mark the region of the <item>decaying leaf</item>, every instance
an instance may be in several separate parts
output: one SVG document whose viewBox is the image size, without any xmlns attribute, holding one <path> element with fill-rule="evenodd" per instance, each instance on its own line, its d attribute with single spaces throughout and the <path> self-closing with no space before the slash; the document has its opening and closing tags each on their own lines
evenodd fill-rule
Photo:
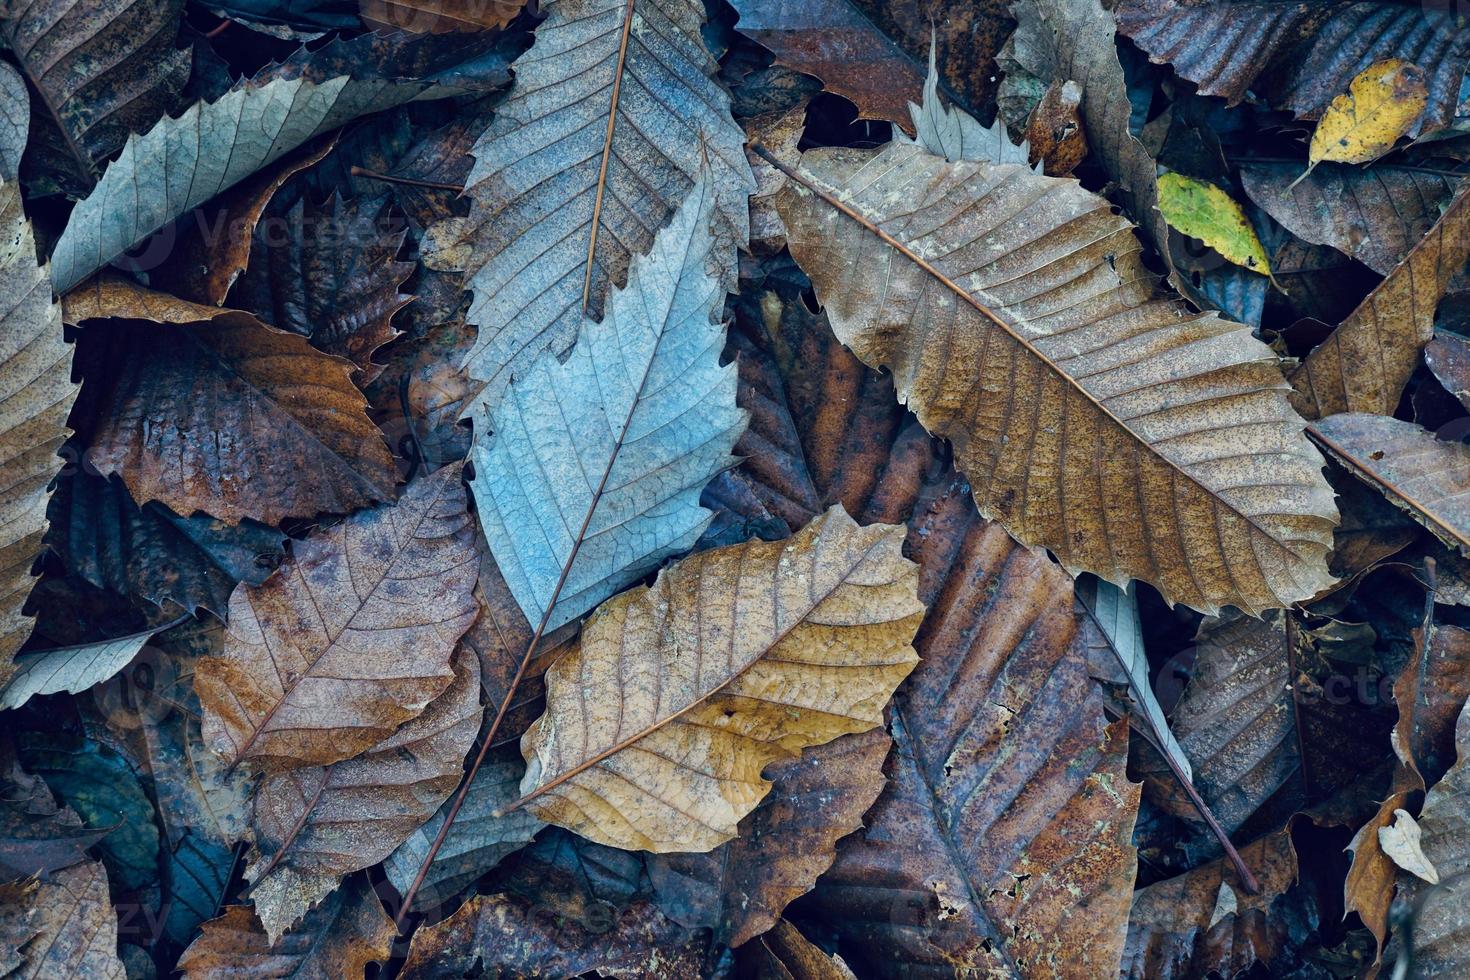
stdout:
<svg viewBox="0 0 1470 980">
<path fill-rule="evenodd" d="M 924 77 L 922 65 L 878 29 L 860 7 L 849 0 L 816 0 L 798 5 L 775 0 L 731 0 L 739 15 L 737 30 L 771 50 L 781 64 L 819 78 L 827 89 L 848 99 L 858 107 L 860 118 L 882 119 L 907 127 L 912 126 L 908 105 L 919 99 Z"/>
<path fill-rule="evenodd" d="M 1427 794 L 1418 821 L 1421 834 L 1421 852 L 1425 860 L 1436 869 L 1440 884 L 1409 878 L 1406 890 L 1414 915 L 1412 929 L 1401 931 L 1390 946 L 1388 957 L 1410 968 L 1413 976 L 1450 978 L 1464 975 L 1470 967 L 1470 953 L 1463 941 L 1470 909 L 1465 890 L 1470 884 L 1470 814 L 1463 805 L 1470 788 L 1470 704 L 1460 712 L 1455 731 L 1458 761 Z"/>
<path fill-rule="evenodd" d="M 671 557 L 689 549 L 707 526 L 711 514 L 698 505 L 699 492 L 712 476 L 736 462 L 729 454 L 746 421 L 735 405 L 735 369 L 718 364 L 724 326 L 716 321 L 724 290 L 707 265 L 719 261 L 709 227 L 718 202 L 708 179 L 700 181 L 646 255 L 635 260 L 625 288 L 614 290 L 601 323 L 587 319 L 565 364 L 543 352 L 488 419 L 492 433 L 476 443 L 473 489 L 486 537 L 500 571 L 530 622 L 552 629 L 576 618 Z"/>
<path fill-rule="evenodd" d="M 1160 176 L 1158 182 L 1158 206 L 1169 225 L 1184 234 L 1202 241 L 1232 263 L 1266 275 L 1271 273 L 1269 257 L 1239 203 L 1217 185 L 1170 172 Z"/>
<path fill-rule="evenodd" d="M 31 633 L 31 620 L 22 610 L 32 585 L 31 566 L 42 545 L 49 486 L 58 468 L 56 454 L 69 432 L 65 423 L 77 390 L 71 381 L 72 346 L 64 342 L 60 306 L 54 303 L 47 282 L 46 270 L 38 265 L 31 227 L 25 216 L 17 185 L 0 181 L 0 313 L 0 465 L 5 470 L 4 490 L 0 492 L 0 683 L 13 674 L 12 657 Z"/>
<path fill-rule="evenodd" d="M 382 0 L 361 0 L 360 8 L 363 21 L 379 29 L 431 34 L 493 30 L 502 28 L 515 18 L 525 4 L 524 0 Z"/>
<path fill-rule="evenodd" d="M 800 757 L 770 766 L 771 793 L 741 821 L 737 837 L 706 853 L 662 854 L 650 858 L 649 873 L 659 906 L 668 917 L 687 927 L 712 927 L 716 942 L 735 948 L 776 926 L 786 905 L 808 891 L 833 862 L 837 840 L 861 828 L 862 818 L 884 787 L 882 766 L 892 740 L 880 730 L 844 736 L 803 752 Z"/>
<path fill-rule="evenodd" d="M 1183 875 L 1148 886 L 1137 893 L 1129 923 L 1122 976 L 1142 980 L 1171 980 L 1212 975 L 1238 976 L 1258 962 L 1270 964 L 1282 957 L 1293 942 L 1299 942 L 1315 925 L 1314 917 L 1287 893 L 1298 877 L 1298 860 L 1288 829 L 1281 829 L 1241 848 L 1242 857 L 1261 883 L 1261 893 L 1252 896 L 1242 886 L 1226 859 L 1205 864 Z"/>
<path fill-rule="evenodd" d="M 264 777 L 255 790 L 251 828 L 255 848 L 246 874 L 258 917 L 273 943 L 348 874 L 382 861 L 432 815 L 459 783 L 464 758 L 480 725 L 479 662 L 473 654 L 462 648 L 456 658 L 454 682 L 419 715 L 363 754 L 325 767 L 302 767 Z"/>
<path fill-rule="evenodd" d="M 291 516 L 313 517 L 320 513 L 346 513 L 393 496 L 395 472 L 381 434 L 366 416 L 366 401 L 351 381 L 351 364 L 316 351 L 303 339 L 267 326 L 248 313 L 189 303 L 118 279 L 102 278 L 68 295 L 64 315 L 89 330 L 89 361 L 111 374 L 98 380 L 99 417 L 88 458 L 95 473 L 120 476 L 137 502 L 159 501 L 180 516 L 200 511 L 233 525 L 248 519 L 271 525 Z"/>
<path fill-rule="evenodd" d="M 1410 135 L 1441 129 L 1449 123 L 1459 102 L 1460 82 L 1470 60 L 1470 48 L 1451 8 L 1434 4 L 1405 5 L 1349 0 L 1303 3 L 1292 0 L 1121 0 L 1117 6 L 1118 28 L 1157 62 L 1168 62 L 1179 75 L 1198 85 L 1201 94 L 1221 96 L 1235 104 L 1250 94 L 1304 118 L 1317 119 L 1360 73 L 1388 59 L 1400 59 L 1425 68 L 1430 105 Z"/>
<path fill-rule="evenodd" d="M 781 206 L 793 253 L 811 277 L 839 336 L 867 362 L 893 371 L 899 392 L 931 433 L 954 440 L 960 469 L 971 477 L 976 502 L 1023 541 L 1048 547 L 1070 568 L 1093 571 L 1112 581 L 1149 580 L 1170 600 L 1208 611 L 1229 603 L 1254 613 L 1310 596 L 1330 582 L 1325 560 L 1336 513 L 1316 455 L 1286 401 L 1273 358 L 1245 327 L 1208 315 L 1190 317 L 1176 300 L 1154 297 L 1130 225 L 1074 183 L 994 165 L 946 162 L 912 145 L 894 143 L 879 151 L 813 150 L 803 156 L 804 185 L 787 188 Z M 926 188 L 919 202 L 908 189 L 916 183 Z"/>
<path fill-rule="evenodd" d="M 323 980 L 360 976 L 370 963 L 387 961 L 396 930 L 372 890 L 361 883 L 340 890 L 310 912 L 300 926 L 275 941 L 269 939 L 255 914 L 246 906 L 225 907 L 222 915 L 204 924 L 202 932 L 184 953 L 177 964 L 186 980 L 259 980 L 263 978 L 291 978 L 295 980 Z"/>
<path fill-rule="evenodd" d="M 48 509 L 50 525 L 46 540 L 71 572 L 98 586 L 123 595 L 135 595 L 161 606 L 171 604 L 189 612 L 202 608 L 221 617 L 226 613 L 230 594 L 241 581 L 258 586 L 283 559 L 285 534 L 274 528 L 246 518 L 233 526 L 204 513 L 183 518 L 156 500 L 139 507 L 119 478 L 95 476 L 80 468 L 59 478 Z"/>
<path fill-rule="evenodd" d="M 1088 681 L 1086 653 L 1074 643 L 1076 627 L 1067 575 L 1042 554 L 1013 543 L 999 526 L 977 517 L 962 481 L 953 479 L 926 507 L 916 507 L 907 542 L 920 566 L 920 594 L 930 605 L 916 642 L 921 659 L 893 706 L 887 786 L 859 832 L 840 842 L 836 863 L 819 881 L 810 904 L 877 976 L 900 977 L 953 971 L 980 976 L 1098 976 L 1114 970 L 1122 950 L 1135 867 L 1131 837 L 1139 790 L 1126 779 L 1126 723 L 1106 724 L 1100 692 Z"/>
<path fill-rule="evenodd" d="M 179 216 L 263 168 L 314 137 L 362 115 L 408 101 L 423 92 L 423 84 L 374 79 L 354 80 L 341 76 L 318 83 L 299 78 L 279 78 L 260 85 L 241 84 L 213 103 L 193 105 L 177 118 L 165 118 L 144 134 L 132 136 L 90 194 L 76 206 L 51 255 L 51 277 L 57 292 L 63 294 Z"/>
<path fill-rule="evenodd" d="M 272 769 L 330 765 L 371 748 L 424 710 L 454 679 L 449 663 L 454 645 L 477 613 L 472 592 L 479 558 L 457 467 L 451 466 L 409 485 L 397 504 L 362 512 L 296 545 L 293 558 L 260 587 L 240 586 L 231 599 L 224 653 L 198 662 L 194 682 L 203 706 L 205 742 L 232 765 L 248 759 Z"/>
<path fill-rule="evenodd" d="M 1459 442 L 1439 440 L 1434 434 L 1414 424 L 1381 415 L 1356 412 L 1332 416 L 1313 423 L 1310 430 L 1316 440 L 1357 478 L 1371 484 L 1448 546 L 1470 556 L 1470 448 Z"/>
<path fill-rule="evenodd" d="M 173 111 L 190 73 L 190 51 L 177 45 L 184 0 L 75 4 L 57 0 L 12 0 L 0 18 L 0 30 L 13 57 L 39 93 L 37 123 L 32 127 L 31 166 L 42 178 L 67 191 L 85 194 L 97 180 L 106 161 L 121 148 L 130 134 L 152 127 L 164 114 Z"/>
<path fill-rule="evenodd" d="M 1394 58 L 1369 66 L 1353 78 L 1348 91 L 1333 99 L 1318 122 L 1309 146 L 1309 168 L 1323 161 L 1359 164 L 1371 162 L 1389 151 L 1418 121 L 1429 101 L 1424 72 L 1416 65 Z"/>
<path fill-rule="evenodd" d="M 1433 336 L 1435 311 L 1452 277 L 1470 257 L 1470 185 L 1462 184 L 1444 213 L 1418 243 L 1326 341 L 1311 352 L 1290 378 L 1295 391 L 1292 404 L 1307 418 L 1320 418 L 1342 412 L 1374 412 L 1385 415 L 1392 414 L 1425 346 Z"/>
<path fill-rule="evenodd" d="M 1242 184 L 1249 198 L 1288 230 L 1308 242 L 1332 247 L 1359 261 L 1381 275 L 1388 275 L 1441 217 L 1442 210 L 1453 197 L 1459 179 L 1445 173 L 1384 163 L 1368 168 L 1325 163 L 1303 177 L 1297 163 L 1251 163 L 1241 167 Z"/>
<path fill-rule="evenodd" d="M 415 267 L 395 259 L 407 233 L 401 218 L 394 222 L 384 198 L 346 202 L 336 195 L 320 206 L 309 205 L 305 196 L 273 220 L 257 226 L 249 264 L 229 293 L 230 305 L 255 313 L 272 326 L 308 337 L 317 349 L 349 359 L 360 367 L 364 381 L 371 381 L 382 369 L 373 365 L 373 352 L 399 335 L 391 323 L 394 314 L 412 299 L 398 291 Z"/>
<path fill-rule="evenodd" d="M 720 245 L 710 261 L 722 286 L 734 288 L 734 248 L 748 241 L 747 196 L 755 187 L 742 147 L 744 135 L 728 114 L 729 96 L 710 78 L 716 68 L 699 37 L 705 9 L 697 0 L 551 0 L 532 49 L 515 62 L 515 86 L 474 148 L 475 165 L 465 185 L 472 203 L 469 224 L 473 264 L 466 271 L 466 286 L 475 293 L 467 319 L 480 330 L 465 366 L 482 388 L 481 400 L 493 406 L 511 380 L 529 372 L 544 350 L 560 357 L 575 339 L 585 318 L 601 319 L 610 288 L 625 283 L 633 257 L 648 252 L 658 229 L 667 224 L 704 169 L 711 173 L 703 188 L 714 197 L 715 236 Z"/>
<path fill-rule="evenodd" d="M 477 967 L 523 976 L 574 976 L 595 972 L 605 975 L 638 977 L 647 980 L 685 980 L 699 975 L 710 949 L 707 936 L 669 921 L 647 900 L 636 902 L 592 928 L 541 914 L 543 905 L 506 895 L 477 896 L 444 922 L 417 930 L 401 976 L 407 980 L 452 980 Z"/>
<path fill-rule="evenodd" d="M 778 977 L 784 980 L 855 980 L 855 975 L 840 956 L 826 954 L 803 936 L 795 927 L 783 919 L 762 936 L 751 951 L 756 960 L 757 975 L 763 977 Z"/>
<path fill-rule="evenodd" d="M 931 39 L 930 58 L 921 104 L 908 104 L 917 143 L 929 152 L 951 161 L 968 160 L 1000 164 L 1013 163 L 1031 167 L 1031 149 L 1024 141 L 1019 147 L 1010 140 L 1004 121 L 998 119 L 992 127 L 986 127 L 963 109 L 944 105 L 940 100 L 938 91 L 939 75 L 936 58 L 937 39 Z"/>
<path fill-rule="evenodd" d="M 15 959 L 6 965 L 18 976 L 40 978 L 85 977 L 89 980 L 124 980 L 126 974 L 117 952 L 118 919 L 109 899 L 107 876 L 99 862 L 87 862 L 53 872 L 44 881 L 0 888 L 0 949 L 13 950 Z"/>
<path fill-rule="evenodd" d="M 709 850 L 736 835 L 736 825 L 771 789 L 762 772 L 767 765 L 844 734 L 869 730 L 881 723 L 882 706 L 916 660 L 910 641 L 923 611 L 914 594 L 916 568 L 899 554 L 900 538 L 892 526 L 860 527 L 837 506 L 785 542 L 752 542 L 696 554 L 663 571 L 651 587 L 633 589 L 608 602 L 583 628 L 580 644 L 547 672 L 547 712 L 528 730 L 521 747 L 529 765 L 521 788 L 534 814 L 601 843 L 660 852 Z M 591 677 L 607 679 L 607 702 L 589 704 L 582 692 Z"/>
</svg>

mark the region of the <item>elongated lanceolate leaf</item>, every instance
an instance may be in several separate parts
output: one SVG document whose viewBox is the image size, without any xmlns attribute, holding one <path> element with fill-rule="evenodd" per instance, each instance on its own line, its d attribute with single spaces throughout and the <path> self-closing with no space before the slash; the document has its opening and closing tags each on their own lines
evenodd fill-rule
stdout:
<svg viewBox="0 0 1470 980">
<path fill-rule="evenodd" d="M 808 151 L 779 204 L 793 254 L 812 279 L 839 338 L 868 363 L 892 371 L 899 394 L 931 433 L 951 439 L 980 509 L 1025 542 L 1050 548 L 1070 569 L 1088 570 L 1118 584 L 1132 577 L 1151 582 L 1170 600 L 1211 611 L 1229 603 L 1254 613 L 1311 596 L 1331 581 L 1325 563 L 1337 514 L 1320 462 L 1288 402 L 1274 355 L 1241 324 L 1188 312 L 1178 300 L 1156 296 L 1131 226 L 1103 200 L 1070 181 L 1039 176 L 1017 166 L 948 161 L 897 141 L 880 150 L 824 149 Z"/>
<path fill-rule="evenodd" d="M 708 227 L 718 199 L 710 179 L 701 180 L 647 256 L 635 262 L 626 288 L 613 292 L 603 323 L 585 320 L 578 342 L 564 365 L 545 353 L 501 401 L 474 451 L 476 475 L 472 486 L 484 532 L 502 574 L 528 619 L 552 629 L 577 617 L 695 543 L 712 516 L 697 501 L 706 482 L 735 461 L 729 453 L 746 424 L 746 414 L 735 407 L 736 368 L 718 364 L 725 332 L 716 319 L 726 289 L 708 270 L 714 244 Z"/>
<path fill-rule="evenodd" d="M 0 472 L 5 473 L 0 492 L 0 682 L 12 674 L 11 658 L 30 635 L 31 620 L 21 613 L 32 584 L 29 568 L 42 546 L 49 485 L 59 466 L 56 454 L 68 434 L 66 423 L 77 388 L 71 382 L 72 346 L 64 342 L 60 307 L 53 302 L 45 269 L 38 266 L 31 228 L 24 214 L 18 189 L 14 183 L 0 183 Z"/>
<path fill-rule="evenodd" d="M 574 341 L 585 314 L 600 320 L 609 288 L 624 283 L 633 257 L 650 250 L 656 230 L 667 223 L 706 165 L 716 200 L 715 237 L 726 246 L 745 245 L 748 235 L 747 197 L 756 187 L 743 151 L 744 134 L 730 116 L 729 97 L 711 77 L 716 68 L 700 37 L 705 8 L 699 0 L 552 0 L 532 48 L 515 62 L 516 85 L 472 150 L 477 162 L 465 185 L 472 202 L 468 236 L 472 261 L 465 283 L 475 293 L 467 320 L 480 330 L 466 363 L 470 376 L 485 387 L 481 397 L 492 406 L 509 381 L 528 372 L 542 350 L 561 355 Z M 720 281 L 733 287 L 736 257 L 731 251 L 718 256 Z"/>
<path fill-rule="evenodd" d="M 653 586 L 630 590 L 607 603 L 582 631 L 580 646 L 547 671 L 547 710 L 521 740 L 528 767 L 521 787 L 531 813 L 602 844 L 657 852 L 706 851 L 735 836 L 737 824 L 771 789 L 762 772 L 768 764 L 848 733 L 867 731 L 881 724 L 884 704 L 918 659 L 911 644 L 924 610 L 916 595 L 918 568 L 901 556 L 902 529 L 891 525 L 859 526 L 837 505 L 785 542 L 754 541 L 692 555 L 661 573 Z"/>
<path fill-rule="evenodd" d="M 301 79 L 277 79 L 262 85 L 241 84 L 212 104 L 197 103 L 176 118 L 165 118 L 146 133 L 132 137 L 90 194 L 76 206 L 53 252 L 51 270 L 55 290 L 62 294 L 173 220 L 314 137 L 364 114 L 409 101 L 424 89 L 420 84 L 336 77 L 318 84 Z"/>
<path fill-rule="evenodd" d="M 29 652 L 16 658 L 16 673 L 0 695 L 0 709 L 18 708 L 35 695 L 53 694 L 64 691 L 78 693 L 110 678 L 130 662 L 154 634 L 172 624 L 167 624 L 121 638 L 83 645 Z"/>
</svg>

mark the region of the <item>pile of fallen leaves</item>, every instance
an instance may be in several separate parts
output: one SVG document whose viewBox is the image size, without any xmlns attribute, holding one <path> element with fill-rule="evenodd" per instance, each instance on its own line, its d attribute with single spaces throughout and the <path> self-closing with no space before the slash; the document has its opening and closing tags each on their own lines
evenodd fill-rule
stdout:
<svg viewBox="0 0 1470 980">
<path fill-rule="evenodd" d="M 691 977 L 1470 977 L 1470 403 L 1470 13 L 1460 3 L 1230 0 L 8 0 L 0 12 L 0 975 L 41 978 L 578 976 Z"/>
</svg>

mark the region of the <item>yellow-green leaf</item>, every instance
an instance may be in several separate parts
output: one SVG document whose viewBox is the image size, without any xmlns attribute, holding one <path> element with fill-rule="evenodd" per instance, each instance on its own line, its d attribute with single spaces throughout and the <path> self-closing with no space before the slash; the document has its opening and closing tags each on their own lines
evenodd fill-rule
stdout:
<svg viewBox="0 0 1470 980">
<path fill-rule="evenodd" d="M 1350 84 L 1349 91 L 1336 97 L 1321 117 L 1309 147 L 1309 164 L 1314 167 L 1318 162 L 1367 163 L 1380 157 L 1411 129 L 1429 103 L 1424 72 L 1414 64 L 1398 59 L 1389 59 L 1371 65 L 1356 76 Z"/>
<path fill-rule="evenodd" d="M 1169 225 L 1187 236 L 1200 240 L 1230 262 L 1270 276 L 1269 258 L 1253 227 L 1238 202 L 1216 185 L 1175 173 L 1165 173 L 1158 178 L 1158 207 Z"/>
</svg>

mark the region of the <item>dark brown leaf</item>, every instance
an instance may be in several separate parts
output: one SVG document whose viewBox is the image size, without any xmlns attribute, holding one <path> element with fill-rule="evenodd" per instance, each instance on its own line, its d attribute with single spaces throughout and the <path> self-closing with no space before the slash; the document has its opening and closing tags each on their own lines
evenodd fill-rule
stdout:
<svg viewBox="0 0 1470 980">
<path fill-rule="evenodd" d="M 739 824 L 739 837 L 705 853 L 659 854 L 649 858 L 649 872 L 660 908 L 670 918 L 688 927 L 712 927 L 716 942 L 735 948 L 771 928 L 789 903 L 807 891 L 831 864 L 838 839 L 859 829 L 862 817 L 883 788 L 882 764 L 892 742 L 883 731 L 844 736 L 770 768 L 767 773 L 773 784 L 769 796 Z"/>
<path fill-rule="evenodd" d="M 365 414 L 365 399 L 352 383 L 350 363 L 315 351 L 304 339 L 266 326 L 249 314 L 192 304 L 118 280 L 105 279 L 68 294 L 65 310 L 71 322 L 111 319 L 86 326 L 88 338 L 96 337 L 88 365 L 95 365 L 99 417 L 88 458 L 100 475 L 119 474 L 137 502 L 160 501 L 183 517 L 202 511 L 233 525 L 247 518 L 271 525 L 291 516 L 313 517 L 322 512 L 346 513 L 393 496 L 394 467 L 381 435 Z"/>
<path fill-rule="evenodd" d="M 412 299 L 398 290 L 414 269 L 413 264 L 395 260 L 407 233 L 401 217 L 395 217 L 385 197 L 345 202 L 335 195 L 321 206 L 310 206 L 304 197 L 283 213 L 272 213 L 256 227 L 250 263 L 229 294 L 230 305 L 252 312 L 275 327 L 308 337 L 317 349 L 351 360 L 361 368 L 364 381 L 370 381 L 383 369 L 371 363 L 375 351 L 398 335 L 391 318 Z"/>
<path fill-rule="evenodd" d="M 33 117 L 30 159 L 37 176 L 73 194 L 85 194 L 99 178 L 105 162 L 119 150 L 131 133 L 143 132 L 176 107 L 190 72 L 190 52 L 176 47 L 184 0 L 111 0 L 99 3 L 70 3 L 65 0 L 15 0 L 6 5 L 0 25 L 10 51 L 39 94 Z"/>
</svg>

